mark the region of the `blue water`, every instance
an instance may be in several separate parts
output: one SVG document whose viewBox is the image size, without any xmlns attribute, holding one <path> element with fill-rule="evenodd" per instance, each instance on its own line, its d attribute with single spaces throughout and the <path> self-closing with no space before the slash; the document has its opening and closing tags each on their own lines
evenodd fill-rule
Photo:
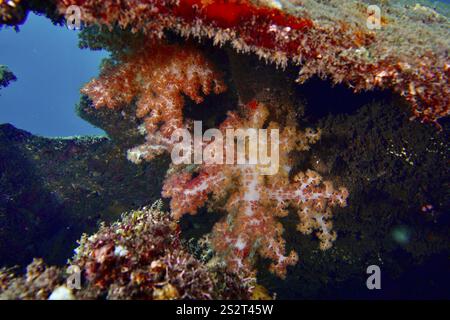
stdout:
<svg viewBox="0 0 450 320">
<path fill-rule="evenodd" d="M 27 20 L 18 33 L 11 28 L 0 30 L 0 64 L 7 65 L 12 72 L 17 76 L 18 80 L 0 91 L 0 123 L 10 123 L 17 127 L 38 135 L 53 136 L 88 135 L 102 134 L 103 132 L 78 117 L 75 112 L 75 105 L 79 100 L 80 96 L 79 89 L 93 77 L 98 76 L 98 67 L 102 58 L 107 56 L 106 52 L 97 52 L 79 49 L 77 31 L 71 31 L 64 27 L 57 27 L 44 17 L 30 14 Z"/>
</svg>

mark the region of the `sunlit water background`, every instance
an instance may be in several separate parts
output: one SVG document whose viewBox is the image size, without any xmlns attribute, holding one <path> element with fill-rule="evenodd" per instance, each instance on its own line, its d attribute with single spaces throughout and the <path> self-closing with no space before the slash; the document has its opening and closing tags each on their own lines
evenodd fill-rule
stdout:
<svg viewBox="0 0 450 320">
<path fill-rule="evenodd" d="M 85 83 L 98 74 L 98 67 L 102 59 L 109 55 L 105 52 L 78 49 L 78 31 L 71 31 L 64 27 L 54 26 L 49 19 L 34 14 L 30 14 L 25 24 L 20 27 L 20 33 L 11 28 L 0 29 L 0 64 L 8 66 L 18 79 L 0 92 L 0 123 L 10 123 L 17 127 L 38 135 L 51 136 L 90 135 L 102 134 L 101 130 L 94 127 L 77 116 L 75 112 L 75 106 L 80 98 L 79 90 Z"/>
</svg>

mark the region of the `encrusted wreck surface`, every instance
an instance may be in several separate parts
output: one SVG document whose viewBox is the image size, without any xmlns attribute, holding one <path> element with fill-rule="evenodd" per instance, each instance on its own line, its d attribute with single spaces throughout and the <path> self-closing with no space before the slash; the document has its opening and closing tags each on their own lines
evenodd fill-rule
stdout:
<svg viewBox="0 0 450 320">
<path fill-rule="evenodd" d="M 259 281 L 281 298 L 358 297 L 365 293 L 365 268 L 372 264 L 380 265 L 389 283 L 407 283 L 421 278 L 424 284 L 416 289 L 404 285 L 401 292 L 385 287 L 385 298 L 446 297 L 448 277 L 442 267 L 448 258 L 450 233 L 448 185 L 448 122 L 449 104 L 448 15 L 423 4 L 412 6 L 404 2 L 375 1 L 381 8 L 381 30 L 367 30 L 367 8 L 358 1 L 244 1 L 150 0 L 134 1 L 54 0 L 47 9 L 56 4 L 62 14 L 70 4 L 80 5 L 87 26 L 81 34 L 81 48 L 108 49 L 112 57 L 103 63 L 100 75 L 85 86 L 79 112 L 83 118 L 105 130 L 111 139 L 64 140 L 37 138 L 4 126 L 0 156 L 4 156 L 6 196 L 0 200 L 1 223 L 8 236 L 27 229 L 27 241 L 7 236 L 0 242 L 26 252 L 21 258 L 11 257 L 11 247 L 0 252 L 14 263 L 26 264 L 31 255 L 48 257 L 50 251 L 68 257 L 65 250 L 49 250 L 48 243 L 38 247 L 29 244 L 67 227 L 73 228 L 72 240 L 101 220 L 111 220 L 120 212 L 150 203 L 160 196 L 168 162 L 161 156 L 173 147 L 166 141 L 174 129 L 191 128 L 192 120 L 202 120 L 207 128 L 220 128 L 235 119 L 234 123 L 245 124 L 250 114 L 265 120 L 257 126 L 267 128 L 270 122 L 288 127 L 282 119 L 289 117 L 292 127 L 321 129 L 321 137 L 309 151 L 284 154 L 283 163 L 289 170 L 275 180 L 252 177 L 255 168 L 207 168 L 201 165 L 171 167 L 165 181 L 164 195 L 172 198 L 172 216 L 180 219 L 181 235 L 189 241 L 198 260 L 216 261 L 218 255 L 231 271 L 255 268 Z M 96 279 L 97 269 L 86 263 L 86 270 L 92 271 L 94 283 L 101 285 L 116 275 L 114 269 Z M 290 203 L 281 197 L 292 188 L 300 189 L 299 203 Z M 273 185 L 287 192 L 277 193 L 278 206 L 269 198 Z M 432 125 L 409 121 L 411 117 L 441 125 L 440 132 Z M 306 151 L 308 143 L 298 150 L 288 140 L 284 147 L 290 151 Z M 214 178 L 226 170 L 230 177 L 217 182 Z M 96 256 L 111 256 L 109 246 Z M 36 7 L 34 1 L 27 7 L 16 6 L 25 11 Z M 171 287 L 160 294 L 179 294 Z M 17 159 L 24 171 L 15 171 Z M 283 282 L 267 270 L 287 279 Z M 324 196 L 320 201 L 313 201 L 317 194 Z M 46 224 L 55 218 L 59 225 Z M 299 209 L 300 222 L 293 209 Z M 43 209 L 50 202 L 52 210 Z M 49 243 L 58 244 L 51 236 Z M 84 255 L 85 262 L 93 258 Z"/>
<path fill-rule="evenodd" d="M 80 233 L 94 231 L 99 220 L 110 221 L 116 219 L 122 212 L 145 205 L 159 198 L 164 173 L 168 164 L 164 159 L 137 167 L 127 161 L 124 150 L 107 138 L 45 138 L 36 136 L 8 125 L 0 125 L 0 260 L 3 266 L 24 265 L 30 262 L 33 257 L 43 257 L 50 263 L 63 263 L 70 254 Z M 25 233 L 25 237 L 16 236 Z"/>
<path fill-rule="evenodd" d="M 83 235 L 67 268 L 47 267 L 42 260 L 36 259 L 28 266 L 25 276 L 17 276 L 10 270 L 0 268 L 0 299 L 45 299 L 58 300 L 87 299 L 134 299 L 157 300 L 190 299 L 250 299 L 256 283 L 253 279 L 242 278 L 237 274 L 227 273 L 221 265 L 206 265 L 194 257 L 182 247 L 178 224 L 170 218 L 170 214 L 161 211 L 162 202 L 156 202 L 153 206 L 123 214 L 121 220 L 109 226 L 102 225 L 98 231 L 91 235 Z M 80 272 L 78 280 L 74 279 L 75 272 Z M 81 275 L 85 277 L 82 282 Z"/>
<path fill-rule="evenodd" d="M 380 1 L 381 16 L 379 30 L 371 30 L 367 27 L 368 13 L 367 6 L 354 0 L 322 2 L 314 1 L 283 2 L 289 10 L 283 11 L 278 8 L 267 7 L 267 1 L 258 4 L 245 0 L 225 1 L 173 0 L 151 0 L 134 2 L 109 0 L 105 1 L 89 0 L 85 1 L 57 0 L 56 4 L 61 14 L 65 13 L 70 5 L 79 5 L 82 11 L 84 23 L 129 28 L 136 32 L 142 32 L 151 38 L 162 38 L 168 29 L 186 37 L 213 39 L 214 43 L 219 46 L 229 43 L 239 52 L 251 52 L 263 59 L 284 68 L 290 63 L 300 67 L 298 80 L 301 84 L 313 76 L 331 79 L 333 83 L 344 83 L 356 91 L 388 88 L 401 95 L 410 103 L 415 117 L 425 121 L 434 122 L 449 114 L 450 96 L 449 86 L 450 62 L 448 55 L 449 42 L 448 29 L 450 25 L 448 17 L 428 7 L 418 4 L 414 6 Z"/>
</svg>

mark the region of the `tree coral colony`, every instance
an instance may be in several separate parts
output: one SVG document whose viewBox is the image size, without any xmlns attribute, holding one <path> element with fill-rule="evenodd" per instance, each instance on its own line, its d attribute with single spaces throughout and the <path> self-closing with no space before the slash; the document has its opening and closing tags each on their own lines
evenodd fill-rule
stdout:
<svg viewBox="0 0 450 320">
<path fill-rule="evenodd" d="M 228 214 L 226 218 L 216 224 L 212 233 L 212 242 L 216 252 L 222 256 L 231 270 L 251 270 L 255 258 L 258 254 L 273 261 L 270 267 L 271 271 L 283 278 L 286 273 L 286 266 L 295 264 L 298 259 L 297 254 L 292 251 L 286 257 L 285 242 L 282 237 L 283 229 L 276 217 L 286 217 L 288 204 L 296 209 L 300 220 L 297 228 L 301 233 L 309 234 L 315 231 L 320 241 L 320 247 L 324 250 L 330 248 L 337 235 L 332 231 L 331 214 L 331 207 L 338 205 L 345 206 L 347 191 L 344 187 L 336 191 L 330 182 L 325 181 L 316 173 L 310 170 L 296 174 L 290 179 L 292 164 L 289 156 L 292 151 L 304 151 L 319 138 L 319 134 L 309 129 L 303 132 L 294 127 L 286 126 L 281 131 L 279 139 L 280 151 L 280 167 L 276 174 L 268 175 L 260 175 L 264 165 L 260 164 L 211 165 L 206 164 L 200 165 L 195 176 L 186 169 L 170 174 L 164 183 L 163 196 L 172 198 L 171 203 L 172 214 L 177 218 L 186 213 L 195 214 L 208 199 L 208 195 L 212 195 L 213 202 L 219 202 L 225 199 L 226 203 L 224 207 Z M 262 128 L 268 119 L 269 111 L 265 106 L 256 102 L 252 102 L 241 111 L 246 115 L 242 117 L 237 113 L 231 111 L 219 129 L 223 132 L 230 129 L 245 128 Z M 269 129 L 280 129 L 278 123 L 272 122 L 268 124 Z M 247 153 L 252 151 L 247 149 Z"/>
<path fill-rule="evenodd" d="M 212 195 L 212 204 L 226 201 L 225 209 L 228 214 L 224 220 L 216 224 L 212 233 L 212 242 L 216 252 L 224 258 L 230 270 L 251 271 L 255 259 L 258 254 L 274 261 L 270 269 L 281 277 L 285 276 L 287 266 L 297 262 L 297 254 L 291 251 L 286 257 L 283 228 L 276 218 L 286 216 L 288 204 L 296 209 L 300 220 L 298 230 L 306 234 L 316 232 L 322 249 L 328 249 L 337 236 L 332 230 L 331 209 L 335 205 L 345 206 L 347 192 L 345 188 L 335 190 L 330 182 L 323 180 L 318 174 L 310 170 L 292 175 L 291 151 L 308 151 L 309 145 L 317 141 L 321 133 L 308 129 L 300 132 L 295 126 L 282 126 L 274 121 L 267 124 L 269 117 L 269 108 L 253 100 L 239 112 L 230 112 L 218 130 L 225 135 L 227 130 L 248 128 L 278 130 L 280 164 L 276 174 L 266 176 L 261 174 L 266 164 L 199 164 L 194 172 L 188 169 L 192 166 L 174 166 L 169 172 L 163 188 L 163 196 L 172 198 L 171 203 L 172 215 L 177 219 L 187 213 L 194 214 L 207 202 L 208 196 Z M 220 93 L 227 89 L 222 76 L 206 58 L 193 46 L 185 46 L 160 44 L 156 46 L 150 45 L 124 57 L 119 64 L 106 68 L 98 79 L 94 79 L 81 90 L 92 99 L 95 108 L 105 107 L 119 109 L 136 102 L 136 114 L 145 123 L 146 143 L 127 152 L 129 159 L 137 163 L 173 149 L 176 142 L 170 139 L 175 130 L 190 128 L 190 121 L 183 119 L 183 93 L 198 103 L 203 99 L 201 94 Z M 236 157 L 247 156 L 252 152 L 251 147 L 237 150 Z M 272 144 L 271 138 L 267 138 L 264 143 Z"/>
<path fill-rule="evenodd" d="M 174 131 L 188 126 L 183 120 L 184 94 L 197 103 L 203 102 L 203 98 L 200 92 L 207 95 L 213 92 L 217 94 L 225 91 L 227 87 L 222 80 L 221 74 L 212 65 L 198 50 L 191 46 L 166 45 L 162 44 L 152 45 L 150 44 L 127 55 L 122 56 L 121 64 L 104 69 L 99 79 L 95 79 L 89 83 L 82 89 L 82 93 L 87 94 L 92 100 L 96 108 L 106 106 L 111 109 L 117 109 L 124 105 L 130 105 L 137 96 L 136 109 L 136 116 L 144 120 L 147 142 L 133 149 L 128 152 L 128 158 L 132 161 L 138 163 L 143 160 L 151 160 L 156 156 L 170 150 L 172 146 L 171 137 Z"/>
</svg>

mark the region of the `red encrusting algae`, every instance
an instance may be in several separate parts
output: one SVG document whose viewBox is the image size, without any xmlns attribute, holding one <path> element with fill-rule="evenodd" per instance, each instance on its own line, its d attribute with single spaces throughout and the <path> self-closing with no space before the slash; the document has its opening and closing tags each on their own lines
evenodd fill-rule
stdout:
<svg viewBox="0 0 450 320">
<path fill-rule="evenodd" d="M 232 28 L 236 30 L 236 33 L 245 37 L 249 44 L 257 46 L 262 46 L 269 49 L 276 48 L 276 39 L 275 35 L 262 32 L 256 28 L 252 28 L 251 25 L 258 26 L 267 25 L 275 25 L 293 30 L 304 30 L 313 26 L 313 22 L 309 19 L 302 19 L 287 15 L 277 9 L 256 6 L 249 1 L 241 0 L 227 0 L 211 1 L 188 0 L 184 1 L 180 1 L 179 6 L 173 10 L 174 15 L 187 21 L 192 21 L 196 19 L 200 19 L 211 26 L 222 28 Z"/>
</svg>

